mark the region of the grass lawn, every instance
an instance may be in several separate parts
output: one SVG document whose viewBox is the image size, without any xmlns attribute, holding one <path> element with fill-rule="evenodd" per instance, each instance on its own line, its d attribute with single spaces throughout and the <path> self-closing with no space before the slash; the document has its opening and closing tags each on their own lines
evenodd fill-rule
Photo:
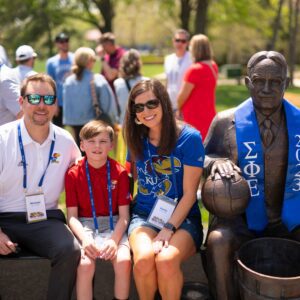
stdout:
<svg viewBox="0 0 300 300">
<path fill-rule="evenodd" d="M 216 94 L 216 102 L 217 110 L 218 112 L 227 109 L 231 108 L 238 105 L 250 96 L 249 95 L 247 88 L 243 85 L 221 85 L 217 87 Z"/>
<path fill-rule="evenodd" d="M 288 87 L 287 92 L 299 95 L 300 97 L 300 88 L 298 87 L 291 87 L 293 88 L 289 88 Z"/>
<path fill-rule="evenodd" d="M 156 75 L 164 72 L 164 69 L 162 64 L 143 64 L 142 69 L 142 75 L 146 77 L 152 77 Z M 46 70 L 46 60 L 42 60 L 36 59 L 35 63 L 34 70 L 38 72 L 45 72 Z M 98 62 L 97 60 L 93 68 L 94 73 L 98 73 L 100 70 L 101 69 L 99 60 Z"/>
<path fill-rule="evenodd" d="M 163 65 L 159 64 L 144 64 L 142 67 L 142 74 L 143 76 L 152 78 L 153 77 L 156 75 L 160 74 L 164 72 L 164 68 Z"/>
<path fill-rule="evenodd" d="M 220 85 L 217 87 L 216 94 L 216 102 L 217 110 L 218 112 L 227 109 L 234 107 L 238 105 L 249 97 L 249 93 L 245 85 Z M 299 99 L 299 103 L 300 101 L 300 88 L 296 87 L 292 87 L 294 88 L 288 88 L 286 92 L 288 96 L 287 97 L 288 100 L 291 100 L 295 105 L 299 104 L 288 97 L 291 95 Z"/>
</svg>

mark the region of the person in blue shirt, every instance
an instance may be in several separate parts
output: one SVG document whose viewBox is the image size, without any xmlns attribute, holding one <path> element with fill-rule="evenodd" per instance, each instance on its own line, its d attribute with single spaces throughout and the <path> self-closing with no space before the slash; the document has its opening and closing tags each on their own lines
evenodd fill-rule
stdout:
<svg viewBox="0 0 300 300">
<path fill-rule="evenodd" d="M 63 106 L 63 124 L 66 125 L 72 126 L 75 134 L 75 139 L 78 145 L 80 144 L 79 132 L 84 125 L 95 118 L 95 111 L 93 105 L 93 98 L 92 93 L 95 92 L 98 103 L 101 108 L 110 118 L 113 124 L 117 123 L 118 115 L 116 104 L 112 90 L 103 75 L 99 74 L 93 74 L 92 69 L 96 60 L 96 55 L 93 49 L 85 47 L 80 47 L 75 51 L 74 58 L 74 64 L 72 68 L 72 75 L 67 78 L 63 86 L 63 97 L 64 101 Z"/>
<path fill-rule="evenodd" d="M 129 98 L 125 117 L 123 133 L 129 151 L 127 161 L 127 167 L 130 164 L 134 179 L 138 179 L 138 190 L 135 203 L 133 207 L 130 224 L 128 230 L 130 245 L 133 252 L 134 268 L 134 278 L 140 299 L 154 299 L 157 288 L 163 299 L 170 300 L 180 299 L 183 282 L 183 275 L 181 269 L 181 263 L 196 252 L 201 245 L 203 236 L 200 211 L 197 204 L 196 194 L 202 172 L 204 160 L 204 150 L 200 133 L 191 127 L 177 122 L 172 111 L 172 105 L 168 94 L 165 88 L 158 80 L 140 80 L 132 89 Z"/>
<path fill-rule="evenodd" d="M 71 69 L 73 61 L 73 53 L 69 51 L 69 36 L 63 32 L 60 32 L 55 38 L 55 43 L 58 50 L 58 53 L 52 57 L 49 58 L 46 63 L 46 71 L 54 80 L 56 84 L 57 88 L 57 95 L 58 103 L 57 112 L 53 119 L 53 123 L 61 128 L 63 125 L 62 121 L 63 111 L 63 97 L 62 92 L 63 88 L 63 84 L 67 76 L 71 75 Z"/>
</svg>

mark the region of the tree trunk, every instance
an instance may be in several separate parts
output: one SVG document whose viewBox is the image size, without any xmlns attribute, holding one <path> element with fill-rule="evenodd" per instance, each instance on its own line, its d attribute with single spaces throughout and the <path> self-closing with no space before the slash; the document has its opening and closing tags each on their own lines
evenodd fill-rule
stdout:
<svg viewBox="0 0 300 300">
<path fill-rule="evenodd" d="M 189 26 L 191 10 L 191 5 L 189 0 L 180 0 L 181 4 L 180 18 L 181 22 L 181 28 L 185 29 L 185 30 L 189 31 Z"/>
<path fill-rule="evenodd" d="M 43 0 L 41 3 L 41 9 L 40 13 L 42 17 L 43 23 L 44 28 L 46 28 L 47 36 L 47 40 L 48 40 L 47 44 L 48 48 L 48 57 L 51 57 L 53 54 L 53 41 L 52 36 L 51 21 L 47 12 L 48 12 L 48 4 L 47 0 Z"/>
<path fill-rule="evenodd" d="M 113 22 L 112 22 L 115 15 L 114 11 L 114 7 L 112 1 L 113 0 L 92 0 L 92 2 L 96 5 L 100 12 L 102 16 L 104 23 L 104 24 L 100 26 L 101 33 L 102 32 L 113 32 Z"/>
<path fill-rule="evenodd" d="M 289 62 L 290 72 L 291 86 L 293 86 L 294 75 L 296 59 L 296 55 L 297 45 L 296 41 L 297 41 L 298 28 L 299 20 L 300 4 L 300 0 L 292 1 L 294 0 L 289 0 L 289 4 L 290 14 L 289 12 L 290 20 L 290 31 L 289 52 Z"/>
<path fill-rule="evenodd" d="M 197 0 L 196 3 L 196 10 L 195 27 L 195 31 L 194 29 L 195 34 L 201 33 L 205 34 L 206 30 L 207 20 L 207 14 L 209 2 L 209 0 Z"/>
<path fill-rule="evenodd" d="M 272 38 L 267 45 L 267 50 L 271 50 L 275 49 L 276 42 L 278 37 L 278 34 L 281 23 L 281 16 L 282 8 L 284 1 L 285 0 L 279 0 L 277 12 L 276 16 L 273 23 L 273 33 Z"/>
</svg>

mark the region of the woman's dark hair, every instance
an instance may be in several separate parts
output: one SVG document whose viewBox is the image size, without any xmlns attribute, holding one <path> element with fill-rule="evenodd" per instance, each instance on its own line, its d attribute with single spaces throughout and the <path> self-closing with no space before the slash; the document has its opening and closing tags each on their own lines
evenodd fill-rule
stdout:
<svg viewBox="0 0 300 300">
<path fill-rule="evenodd" d="M 123 135 L 133 161 L 143 158 L 143 138 L 148 136 L 149 128 L 142 124 L 140 125 L 136 124 L 135 120 L 136 118 L 136 114 L 134 110 L 134 105 L 136 97 L 150 90 L 160 102 L 162 109 L 162 121 L 161 134 L 158 149 L 158 155 L 170 155 L 176 144 L 178 136 L 178 129 L 175 118 L 173 113 L 172 106 L 169 96 L 166 89 L 160 81 L 153 79 L 149 80 L 142 80 L 133 86 L 129 96 L 124 122 Z"/>
</svg>

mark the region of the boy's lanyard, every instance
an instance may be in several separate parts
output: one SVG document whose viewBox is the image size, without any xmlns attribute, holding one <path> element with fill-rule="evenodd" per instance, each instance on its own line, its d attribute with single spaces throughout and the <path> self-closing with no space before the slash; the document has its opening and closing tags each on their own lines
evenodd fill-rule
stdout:
<svg viewBox="0 0 300 300">
<path fill-rule="evenodd" d="M 99 232 L 99 228 L 97 218 L 94 201 L 93 193 L 92 188 L 90 175 L 88 166 L 88 162 L 86 158 L 85 164 L 88 186 L 90 199 L 92 210 L 93 219 L 96 233 L 97 235 Z M 112 191 L 111 182 L 110 163 L 108 159 L 106 164 L 107 170 L 107 182 L 108 188 L 109 208 L 110 226 L 110 230 L 113 231 L 114 230 L 113 219 L 112 199 Z"/>
<path fill-rule="evenodd" d="M 23 144 L 22 140 L 20 124 L 18 124 L 18 136 L 19 146 L 21 154 L 23 170 L 23 187 L 25 191 L 25 194 L 27 191 L 27 169 L 25 153 Z M 52 160 L 52 156 L 55 144 L 55 138 L 56 140 L 55 131 L 54 134 L 54 140 L 52 140 L 50 148 L 49 156 L 47 165 L 45 170 L 39 182 L 38 187 L 41 188 L 42 186 L 45 175 L 51 160 Z"/>
<path fill-rule="evenodd" d="M 174 162 L 174 158 L 173 153 L 171 153 L 170 158 L 171 162 L 172 176 L 172 181 L 175 191 L 175 197 L 174 201 L 177 202 L 178 200 L 178 191 L 176 181 L 175 169 Z M 158 178 L 160 177 L 158 177 L 153 164 L 152 157 L 150 150 L 149 140 L 147 139 L 146 138 L 147 143 L 147 147 L 148 155 L 150 162 L 151 169 L 153 173 Z"/>
</svg>

